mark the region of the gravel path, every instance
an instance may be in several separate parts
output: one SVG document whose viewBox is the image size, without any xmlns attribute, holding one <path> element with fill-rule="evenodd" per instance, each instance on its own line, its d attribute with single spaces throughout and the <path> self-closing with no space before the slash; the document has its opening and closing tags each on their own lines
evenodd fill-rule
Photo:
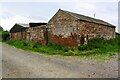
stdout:
<svg viewBox="0 0 120 80">
<path fill-rule="evenodd" d="M 2 64 L 2 77 L 5 78 L 92 78 L 117 78 L 118 76 L 118 61 L 116 60 L 110 60 L 103 62 L 99 62 L 95 60 L 81 59 L 78 57 L 73 57 L 55 56 L 39 54 L 34 52 L 30 52 L 15 48 L 16 47 L 10 46 L 4 43 L 0 43 L 1 44 L 2 44 Z"/>
</svg>

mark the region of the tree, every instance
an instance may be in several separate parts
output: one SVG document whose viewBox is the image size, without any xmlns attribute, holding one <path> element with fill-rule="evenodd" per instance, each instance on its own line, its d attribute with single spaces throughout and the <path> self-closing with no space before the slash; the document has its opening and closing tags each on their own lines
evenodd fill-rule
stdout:
<svg viewBox="0 0 120 80">
<path fill-rule="evenodd" d="M 0 31 L 3 31 L 3 29 L 0 25 Z"/>
</svg>

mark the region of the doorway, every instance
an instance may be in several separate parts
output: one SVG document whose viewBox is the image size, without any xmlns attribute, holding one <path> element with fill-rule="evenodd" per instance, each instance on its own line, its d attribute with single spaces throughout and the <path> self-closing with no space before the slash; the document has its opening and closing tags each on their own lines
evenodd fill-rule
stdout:
<svg viewBox="0 0 120 80">
<path fill-rule="evenodd" d="M 83 34 L 80 38 L 80 45 L 83 45 L 85 41 L 84 40 L 84 39 L 85 38 Z"/>
</svg>

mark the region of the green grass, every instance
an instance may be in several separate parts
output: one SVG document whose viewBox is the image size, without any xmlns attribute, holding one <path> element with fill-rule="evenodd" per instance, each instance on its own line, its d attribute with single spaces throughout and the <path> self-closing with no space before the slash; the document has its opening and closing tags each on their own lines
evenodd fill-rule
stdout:
<svg viewBox="0 0 120 80">
<path fill-rule="evenodd" d="M 116 51 L 117 53 L 120 48 L 119 46 L 120 44 L 120 36 L 116 36 L 116 38 L 115 39 L 105 40 L 102 38 L 97 38 L 89 40 L 87 45 L 83 45 L 78 47 L 74 47 L 64 46 L 56 44 L 53 44 L 49 42 L 49 44 L 47 45 L 41 45 L 37 43 L 33 42 L 26 42 L 18 40 L 12 41 L 14 40 L 6 41 L 6 43 L 14 46 L 18 48 L 20 48 L 26 50 L 37 52 L 50 55 L 56 55 L 71 56 L 78 56 L 82 58 L 98 59 L 101 60 L 110 59 L 114 54 L 115 56 Z"/>
<path fill-rule="evenodd" d="M 83 45 L 78 47 L 78 48 L 80 51 L 91 50 L 98 49 L 102 51 L 103 52 L 114 52 L 119 50 L 120 48 L 119 44 L 120 46 L 120 36 L 116 36 L 116 38 L 114 39 L 106 40 L 103 38 L 96 38 L 89 40 L 87 45 Z"/>
</svg>

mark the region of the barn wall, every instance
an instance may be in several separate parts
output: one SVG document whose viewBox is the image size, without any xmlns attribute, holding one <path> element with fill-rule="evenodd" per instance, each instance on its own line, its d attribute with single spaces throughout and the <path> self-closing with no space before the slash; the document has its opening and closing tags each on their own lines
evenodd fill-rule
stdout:
<svg viewBox="0 0 120 80">
<path fill-rule="evenodd" d="M 59 44 L 64 45 L 68 45 L 72 46 L 76 45 L 76 41 L 74 35 L 74 28 L 76 25 L 75 21 L 74 23 L 75 18 L 70 15 L 68 15 L 68 14 L 64 12 L 59 10 L 48 23 L 49 33 L 49 40 L 50 42 Z"/>
<path fill-rule="evenodd" d="M 22 31 L 21 33 L 22 39 L 23 40 L 25 41 L 27 36 L 27 32 L 26 31 Z M 26 28 L 26 30 L 27 30 L 27 29 Z"/>
<path fill-rule="evenodd" d="M 15 33 L 10 33 L 11 39 L 12 40 L 21 40 L 22 39 L 21 32 L 13 32 Z"/>
<path fill-rule="evenodd" d="M 88 22 L 84 21 L 80 21 L 80 19 L 77 24 L 76 29 L 78 31 L 75 31 L 78 36 L 77 35 L 78 39 L 77 37 L 77 43 L 81 44 L 80 43 L 81 41 L 80 42 L 80 37 L 83 35 L 86 39 L 90 39 L 96 37 L 105 37 L 103 38 L 108 39 L 115 38 L 115 28 L 114 28 L 107 26 L 99 24 Z"/>
<path fill-rule="evenodd" d="M 29 27 L 27 30 L 27 39 L 31 39 L 29 40 L 32 41 L 37 42 L 41 44 L 45 44 L 46 43 L 45 32 L 46 26 L 44 25 L 40 26 L 32 27 Z"/>
<path fill-rule="evenodd" d="M 107 26 L 99 24 L 89 22 L 80 20 L 76 20 L 73 16 L 63 11 L 59 10 L 48 23 L 48 25 L 47 25 L 49 29 L 49 40 L 50 42 L 59 44 L 64 45 L 77 46 L 75 45 L 87 44 L 87 40 L 95 37 L 103 37 L 107 39 L 114 38 L 115 36 L 115 28 L 114 28 Z"/>
</svg>

